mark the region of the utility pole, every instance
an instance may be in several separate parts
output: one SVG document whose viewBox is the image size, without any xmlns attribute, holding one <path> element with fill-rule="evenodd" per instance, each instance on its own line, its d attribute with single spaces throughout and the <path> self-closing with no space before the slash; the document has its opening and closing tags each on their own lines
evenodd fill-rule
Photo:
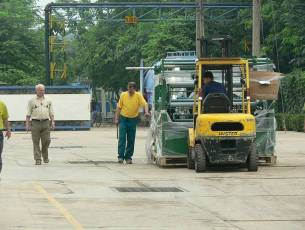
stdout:
<svg viewBox="0 0 305 230">
<path fill-rule="evenodd" d="M 46 84 L 48 85 L 52 85 L 52 82 L 50 74 L 50 56 L 49 51 L 50 51 L 49 47 L 50 29 L 50 24 L 51 8 L 49 7 L 50 5 L 48 4 L 45 9 L 45 57 L 46 75 Z"/>
<path fill-rule="evenodd" d="M 202 55 L 201 54 L 200 40 L 203 36 L 204 38 L 204 21 L 203 4 L 203 0 L 196 0 L 196 1 L 199 6 L 199 8 L 196 8 L 196 54 L 198 58 Z"/>
<path fill-rule="evenodd" d="M 140 91 L 142 95 L 144 92 L 144 71 L 143 69 L 144 65 L 144 61 L 142 58 L 140 61 L 140 68 L 141 66 L 140 73 Z"/>
<path fill-rule="evenodd" d="M 253 18 L 252 37 L 252 56 L 260 57 L 260 41 L 261 19 L 261 0 L 253 0 Z"/>
</svg>

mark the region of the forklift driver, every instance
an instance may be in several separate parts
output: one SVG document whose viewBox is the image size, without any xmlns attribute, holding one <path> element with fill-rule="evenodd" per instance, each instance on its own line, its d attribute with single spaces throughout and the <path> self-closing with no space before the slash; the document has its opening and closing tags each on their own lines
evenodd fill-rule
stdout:
<svg viewBox="0 0 305 230">
<path fill-rule="evenodd" d="M 204 96 L 205 98 L 208 94 L 215 93 L 221 93 L 225 94 L 226 93 L 223 84 L 219 83 L 215 81 L 214 82 L 214 77 L 212 72 L 208 71 L 206 72 L 205 72 L 203 76 L 204 86 Z"/>
</svg>

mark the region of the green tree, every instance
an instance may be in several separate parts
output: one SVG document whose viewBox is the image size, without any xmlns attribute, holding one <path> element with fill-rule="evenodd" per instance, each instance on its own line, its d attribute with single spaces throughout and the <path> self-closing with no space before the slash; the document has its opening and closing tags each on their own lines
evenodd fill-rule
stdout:
<svg viewBox="0 0 305 230">
<path fill-rule="evenodd" d="M 305 60 L 304 56 L 305 52 L 304 38 L 305 30 L 304 26 L 305 20 L 303 16 L 305 12 L 304 2 L 299 0 L 279 0 L 265 1 L 262 9 L 263 13 L 264 31 L 264 38 L 263 50 L 267 56 L 269 56 L 278 66 L 279 70 L 285 73 L 291 72 L 294 68 L 304 69 Z"/>
<path fill-rule="evenodd" d="M 43 35 L 41 30 L 37 27 L 39 20 L 38 12 L 34 8 L 34 3 L 30 0 L 5 0 L 1 2 L 0 13 L 0 77 L 1 81 L 11 85 L 16 85 L 33 84 L 42 80 L 43 74 L 43 46 L 42 39 Z"/>
</svg>

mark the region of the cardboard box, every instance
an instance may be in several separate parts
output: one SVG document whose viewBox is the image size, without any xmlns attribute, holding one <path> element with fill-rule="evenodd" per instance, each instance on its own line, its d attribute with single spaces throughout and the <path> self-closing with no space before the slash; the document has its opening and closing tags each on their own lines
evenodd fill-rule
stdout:
<svg viewBox="0 0 305 230">
<path fill-rule="evenodd" d="M 250 72 L 250 93 L 251 99 L 258 100 L 276 100 L 278 99 L 278 95 L 280 83 L 280 79 L 284 77 L 281 73 L 275 72 L 264 72 L 252 71 L 254 72 Z"/>
</svg>

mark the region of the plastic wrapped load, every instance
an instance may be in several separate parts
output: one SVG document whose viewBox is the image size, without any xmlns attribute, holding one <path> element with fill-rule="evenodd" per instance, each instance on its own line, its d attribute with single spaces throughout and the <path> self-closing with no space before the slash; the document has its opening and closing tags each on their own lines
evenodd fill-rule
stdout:
<svg viewBox="0 0 305 230">
<path fill-rule="evenodd" d="M 257 148 L 258 156 L 261 157 L 266 156 L 270 156 L 274 155 L 275 148 L 276 142 L 276 122 L 273 109 L 267 110 L 268 109 L 264 110 L 257 110 L 255 114 L 256 122 L 256 137 L 255 141 Z"/>
<path fill-rule="evenodd" d="M 186 156 L 188 149 L 188 129 L 192 127 L 193 123 L 191 122 L 173 122 L 165 110 L 161 110 L 161 112 L 155 112 L 151 120 L 150 131 L 149 129 L 146 144 L 146 151 L 147 157 L 150 161 L 152 158 L 152 152 L 157 157 L 167 156 L 171 157 L 178 156 Z"/>
</svg>

